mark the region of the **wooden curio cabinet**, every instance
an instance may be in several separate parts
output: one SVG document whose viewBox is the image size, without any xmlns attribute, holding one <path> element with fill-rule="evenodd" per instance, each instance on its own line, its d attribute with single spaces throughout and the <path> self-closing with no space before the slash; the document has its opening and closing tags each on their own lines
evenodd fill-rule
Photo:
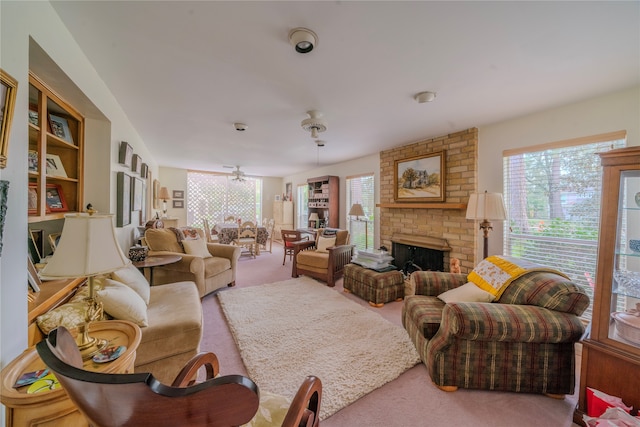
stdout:
<svg viewBox="0 0 640 427">
<path fill-rule="evenodd" d="M 35 75 L 30 72 L 29 77 L 29 195 L 29 214 L 29 223 L 62 218 L 67 212 L 80 212 L 83 208 L 84 118 Z"/>
<path fill-rule="evenodd" d="M 636 146 L 600 153 L 603 170 L 602 201 L 597 267 L 591 328 L 583 343 L 578 407 L 573 420 L 582 422 L 582 414 L 587 413 L 586 387 L 590 387 L 620 398 L 628 406 L 634 406 L 632 414 L 636 414 L 640 405 L 640 330 L 619 321 L 621 313 L 633 313 L 640 300 L 640 235 L 640 147 Z M 632 316 L 624 314 L 625 319 Z"/>
<path fill-rule="evenodd" d="M 314 228 L 322 228 L 326 227 L 333 228 L 338 228 L 339 224 L 339 177 L 335 176 L 322 176 L 324 177 L 310 178 L 307 180 L 308 190 L 308 211 L 310 215 L 314 213 L 318 215 L 318 222 L 309 220 L 309 227 Z"/>
</svg>

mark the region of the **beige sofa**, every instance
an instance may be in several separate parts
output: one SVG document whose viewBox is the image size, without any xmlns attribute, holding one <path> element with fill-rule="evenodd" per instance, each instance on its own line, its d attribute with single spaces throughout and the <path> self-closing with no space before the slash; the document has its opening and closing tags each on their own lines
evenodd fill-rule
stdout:
<svg viewBox="0 0 640 427">
<path fill-rule="evenodd" d="M 134 266 L 130 265 L 102 278 L 96 279 L 98 283 L 96 297 L 97 301 L 104 305 L 105 320 L 111 318 L 132 321 L 141 327 L 141 341 L 137 350 L 134 368 L 136 372 L 150 372 L 163 383 L 170 384 L 187 361 L 198 353 L 202 336 L 202 307 L 199 294 L 194 282 L 186 281 L 151 287 L 144 276 Z M 36 319 L 38 327 L 45 335 L 59 325 L 72 329 L 85 321 L 87 306 L 85 299 L 88 295 L 87 286 L 81 286 L 68 302 L 47 312 Z"/>
<path fill-rule="evenodd" d="M 201 298 L 210 293 L 222 287 L 235 285 L 237 261 L 242 250 L 235 246 L 213 243 L 204 243 L 211 256 L 205 257 L 187 253 L 180 237 L 178 229 L 169 228 L 167 229 L 147 229 L 145 233 L 145 242 L 149 249 L 149 256 L 164 254 L 177 254 L 182 256 L 182 260 L 176 263 L 154 268 L 152 285 L 158 285 L 183 281 L 191 281 L 195 282 Z M 200 229 L 196 229 L 200 239 L 204 239 L 204 232 Z"/>
</svg>

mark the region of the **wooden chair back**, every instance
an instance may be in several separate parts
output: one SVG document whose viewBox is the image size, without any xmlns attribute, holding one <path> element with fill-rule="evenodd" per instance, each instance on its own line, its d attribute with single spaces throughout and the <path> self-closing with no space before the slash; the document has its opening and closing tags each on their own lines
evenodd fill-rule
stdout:
<svg viewBox="0 0 640 427">
<path fill-rule="evenodd" d="M 283 243 L 284 250 L 283 265 L 285 265 L 287 255 L 289 255 L 289 259 L 291 260 L 293 256 L 294 252 L 294 247 L 293 242 L 302 241 L 308 241 L 310 236 L 305 233 L 304 237 L 302 236 L 302 232 L 298 230 L 281 230 L 281 236 Z"/>
<path fill-rule="evenodd" d="M 248 253 L 255 258 L 256 255 L 259 251 L 257 245 L 257 225 L 250 221 L 247 221 L 239 226 L 238 230 L 237 237 L 234 241 L 236 245 L 247 249 Z"/>
<path fill-rule="evenodd" d="M 82 359 L 72 336 L 65 328 L 60 327 L 50 333 L 48 338 L 38 343 L 36 347 L 41 359 L 53 372 L 71 400 L 94 427 L 135 426 L 139 427 L 165 425 L 209 426 L 225 427 L 245 424 L 251 420 L 259 408 L 259 392 L 256 384 L 248 378 L 237 375 L 224 376 L 210 379 L 198 384 L 184 387 L 178 386 L 178 382 L 191 382 L 192 369 L 183 370 L 172 386 L 163 385 L 149 373 L 121 374 L 109 374 L 87 371 L 82 368 Z"/>
</svg>

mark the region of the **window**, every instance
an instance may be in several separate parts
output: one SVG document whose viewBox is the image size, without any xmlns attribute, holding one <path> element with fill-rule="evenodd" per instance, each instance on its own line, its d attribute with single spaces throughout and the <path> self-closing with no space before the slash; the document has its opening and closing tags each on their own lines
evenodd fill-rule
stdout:
<svg viewBox="0 0 640 427">
<path fill-rule="evenodd" d="M 577 284 L 584 287 L 592 301 L 597 256 L 600 210 L 602 171 L 599 157 L 595 153 L 625 146 L 625 132 L 616 132 L 609 134 L 572 140 L 515 150 L 508 150 L 503 153 L 504 196 L 509 220 L 505 222 L 504 254 L 529 260 L 564 272 Z M 588 309 L 582 317 L 590 318 L 592 310 Z"/>
<path fill-rule="evenodd" d="M 308 228 L 308 184 L 302 184 L 297 186 L 296 211 L 298 213 L 297 217 L 296 226 L 298 228 Z"/>
<path fill-rule="evenodd" d="M 257 222 L 262 216 L 262 178 L 245 177 L 243 181 L 236 181 L 233 176 L 213 173 L 189 171 L 187 175 L 187 197 L 186 201 L 187 217 L 187 223 L 196 227 L 202 227 L 202 219 L 208 219 L 211 227 L 216 223 L 223 222 L 225 217 L 233 215 L 245 221 Z"/>
<path fill-rule="evenodd" d="M 373 249 L 374 245 L 374 214 L 375 210 L 374 195 L 374 174 L 367 174 L 365 175 L 355 176 L 346 178 L 346 201 L 347 225 L 350 235 L 350 242 L 355 245 L 358 250 Z M 365 215 L 362 217 L 350 217 L 348 213 L 355 202 L 361 204 Z"/>
</svg>

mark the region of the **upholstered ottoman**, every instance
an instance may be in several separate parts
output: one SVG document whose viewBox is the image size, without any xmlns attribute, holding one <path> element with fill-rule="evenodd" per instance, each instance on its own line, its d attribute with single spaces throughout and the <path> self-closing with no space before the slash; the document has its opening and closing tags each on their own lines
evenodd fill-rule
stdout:
<svg viewBox="0 0 640 427">
<path fill-rule="evenodd" d="M 379 272 L 359 266 L 355 264 L 347 264 L 344 269 L 343 287 L 345 292 L 352 293 L 369 302 L 369 304 L 375 307 L 381 307 L 387 302 L 403 300 L 404 295 L 404 277 L 400 271 Z"/>
</svg>

